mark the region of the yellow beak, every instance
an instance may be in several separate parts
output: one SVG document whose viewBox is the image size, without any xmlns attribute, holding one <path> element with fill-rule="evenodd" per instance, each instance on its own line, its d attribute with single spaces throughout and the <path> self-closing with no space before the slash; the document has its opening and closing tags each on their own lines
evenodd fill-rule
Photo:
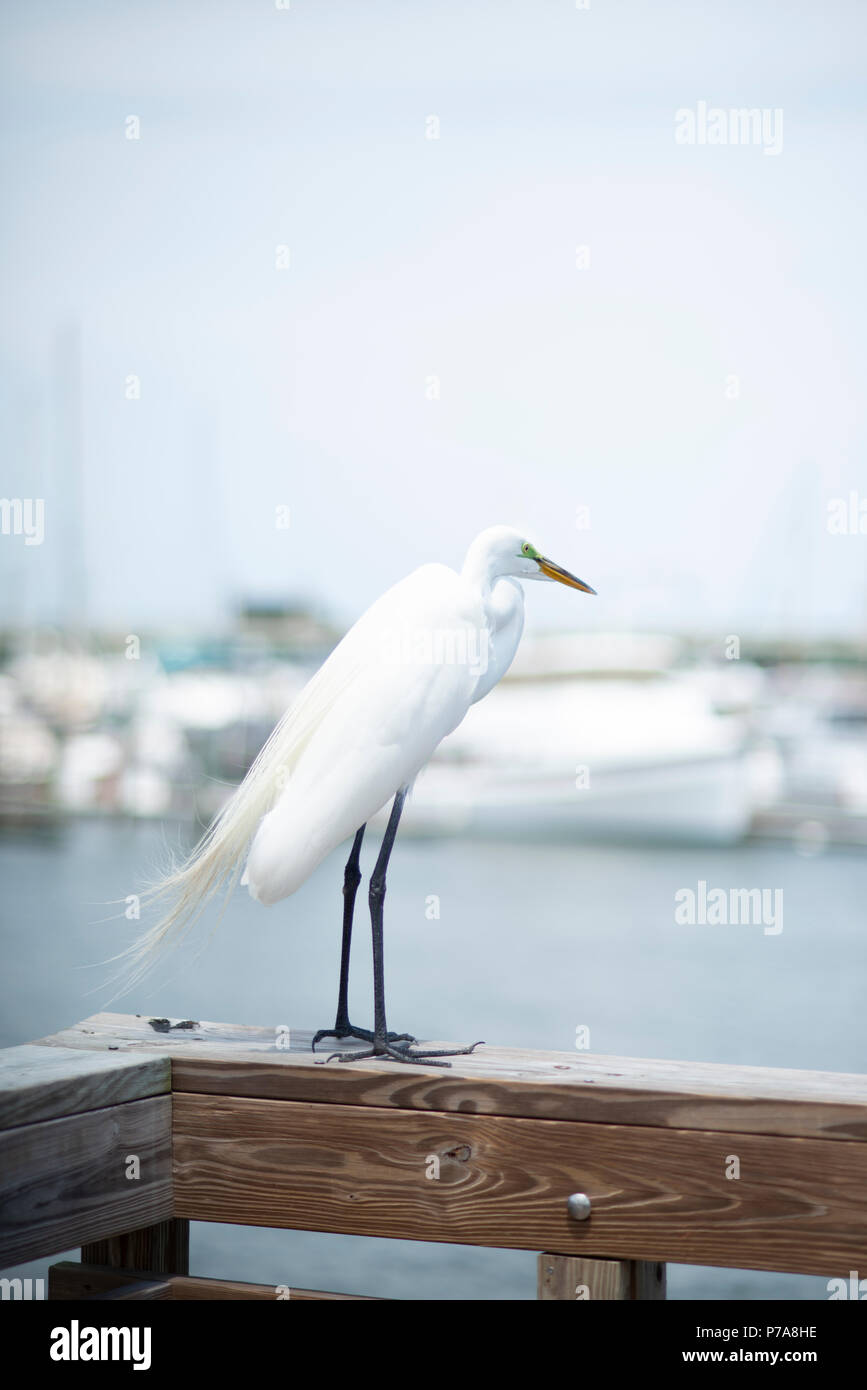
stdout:
<svg viewBox="0 0 867 1390">
<path fill-rule="evenodd" d="M 561 567 L 544 557 L 539 557 L 537 562 L 541 571 L 549 578 L 568 586 L 595 596 L 596 591 L 588 585 Z"/>
</svg>

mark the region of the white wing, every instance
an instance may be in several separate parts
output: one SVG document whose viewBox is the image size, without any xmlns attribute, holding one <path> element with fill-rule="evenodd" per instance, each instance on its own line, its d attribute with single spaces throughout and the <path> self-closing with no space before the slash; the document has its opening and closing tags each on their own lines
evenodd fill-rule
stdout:
<svg viewBox="0 0 867 1390">
<path fill-rule="evenodd" d="M 412 781 L 443 738 L 457 726 L 472 702 L 481 676 L 479 632 L 485 625 L 484 610 L 459 575 L 441 565 L 423 566 L 382 596 L 361 618 L 321 669 L 336 695 L 319 714 L 315 728 L 298 751 L 283 789 L 254 836 L 244 878 L 254 897 L 269 904 L 293 892 L 328 854 L 380 810 L 398 789 Z"/>
</svg>

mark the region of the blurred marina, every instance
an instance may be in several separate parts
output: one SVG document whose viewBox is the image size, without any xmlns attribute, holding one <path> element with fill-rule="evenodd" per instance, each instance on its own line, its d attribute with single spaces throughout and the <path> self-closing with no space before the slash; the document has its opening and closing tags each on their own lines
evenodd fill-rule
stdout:
<svg viewBox="0 0 867 1390">
<path fill-rule="evenodd" d="M 527 636 L 509 675 L 443 744 L 417 782 L 406 816 L 406 832 L 424 835 L 467 834 L 734 845 L 754 835 L 793 839 L 807 854 L 829 843 L 867 845 L 867 685 L 864 649 L 857 644 L 748 643 L 731 656 L 733 639 L 599 632 Z M 251 607 L 243 609 L 234 628 L 218 636 L 93 634 L 75 637 L 51 630 L 3 638 L 0 672 L 0 815 L 7 826 L 93 814 L 207 824 L 240 780 L 277 721 L 340 636 L 333 626 L 306 610 Z"/>
</svg>

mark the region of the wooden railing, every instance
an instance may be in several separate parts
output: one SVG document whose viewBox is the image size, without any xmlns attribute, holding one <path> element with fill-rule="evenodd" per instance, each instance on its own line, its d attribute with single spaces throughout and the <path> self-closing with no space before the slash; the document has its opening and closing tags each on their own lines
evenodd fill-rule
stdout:
<svg viewBox="0 0 867 1390">
<path fill-rule="evenodd" d="M 188 1222 L 221 1222 L 535 1250 L 539 1254 L 539 1298 L 664 1298 L 666 1261 L 848 1277 L 853 1268 L 867 1272 L 867 1076 L 629 1059 L 484 1047 L 445 1070 L 368 1061 L 345 1066 L 310 1052 L 310 1033 L 102 1014 L 46 1039 L 0 1053 L 0 1268 L 82 1246 L 82 1261 L 52 1265 L 47 1293 L 53 1298 L 149 1299 L 358 1297 L 189 1277 Z"/>
</svg>

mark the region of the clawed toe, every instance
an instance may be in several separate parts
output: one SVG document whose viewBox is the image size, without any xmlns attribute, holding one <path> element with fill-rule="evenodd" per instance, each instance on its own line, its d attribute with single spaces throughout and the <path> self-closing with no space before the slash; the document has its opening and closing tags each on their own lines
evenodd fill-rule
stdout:
<svg viewBox="0 0 867 1390">
<path fill-rule="evenodd" d="M 440 1060 L 428 1060 L 428 1054 L 412 1053 L 406 1048 L 400 1048 L 386 1044 L 384 1048 L 378 1048 L 374 1046 L 362 1052 L 354 1053 L 333 1053 L 325 1060 L 330 1061 L 335 1059 L 342 1063 L 349 1063 L 372 1058 L 389 1059 L 404 1063 L 421 1062 L 427 1065 L 449 1068 L 451 1063 Z"/>
<path fill-rule="evenodd" d="M 374 1033 L 370 1030 L 357 1028 L 352 1025 L 342 1026 L 335 1025 L 333 1029 L 325 1029 L 317 1031 L 312 1040 L 311 1049 L 315 1051 L 317 1044 L 326 1037 L 334 1038 L 341 1041 L 347 1038 L 353 1038 L 373 1044 L 374 1040 Z M 418 1041 L 414 1036 L 407 1033 L 398 1033 L 389 1032 L 386 1037 L 389 1044 L 404 1043 L 408 1045 Z"/>
<path fill-rule="evenodd" d="M 343 1064 L 373 1058 L 390 1059 L 404 1063 L 418 1062 L 425 1065 L 450 1068 L 451 1063 L 440 1059 L 448 1057 L 472 1054 L 475 1048 L 484 1044 L 482 1039 L 464 1048 L 423 1050 L 412 1051 L 409 1044 L 416 1039 L 409 1039 L 402 1047 L 393 1045 L 394 1035 L 389 1034 L 386 1044 L 377 1044 L 375 1038 L 371 1038 L 373 1046 L 361 1052 L 345 1053 L 341 1052 L 330 1054 L 326 1061 L 337 1060 Z"/>
</svg>

